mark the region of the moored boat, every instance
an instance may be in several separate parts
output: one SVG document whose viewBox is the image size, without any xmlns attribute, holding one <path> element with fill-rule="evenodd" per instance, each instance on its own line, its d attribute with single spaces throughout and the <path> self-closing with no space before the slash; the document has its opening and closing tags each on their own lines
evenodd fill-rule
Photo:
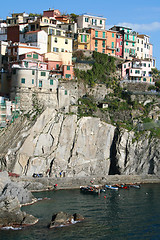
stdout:
<svg viewBox="0 0 160 240">
<path fill-rule="evenodd" d="M 96 194 L 100 193 L 99 189 L 98 189 L 94 187 L 90 186 L 84 187 L 86 186 L 80 186 L 80 190 L 82 193 L 93 194 L 93 195 Z"/>
<path fill-rule="evenodd" d="M 114 190 L 118 190 L 118 187 L 117 187 L 110 185 L 105 185 L 105 188 Z"/>
</svg>

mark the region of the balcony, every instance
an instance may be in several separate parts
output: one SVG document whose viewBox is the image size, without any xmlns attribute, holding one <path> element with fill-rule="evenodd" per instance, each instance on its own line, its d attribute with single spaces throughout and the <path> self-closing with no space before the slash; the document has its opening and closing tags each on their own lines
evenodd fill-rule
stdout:
<svg viewBox="0 0 160 240">
<path fill-rule="evenodd" d="M 105 37 L 94 36 L 93 39 L 106 40 L 107 40 L 107 37 L 103 38 Z"/>
<path fill-rule="evenodd" d="M 112 50 L 116 50 L 116 48 L 111 46 L 106 46 L 106 49 Z"/>
</svg>

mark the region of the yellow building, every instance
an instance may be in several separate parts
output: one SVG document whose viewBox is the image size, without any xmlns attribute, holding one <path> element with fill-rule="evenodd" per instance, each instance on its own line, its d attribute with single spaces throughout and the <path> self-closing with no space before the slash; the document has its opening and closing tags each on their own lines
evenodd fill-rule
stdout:
<svg viewBox="0 0 160 240">
<path fill-rule="evenodd" d="M 49 27 L 51 28 L 46 29 L 48 32 L 49 30 L 48 43 L 48 52 L 72 52 L 72 43 L 73 39 L 71 37 L 67 37 L 64 30 L 53 28 Z M 45 28 L 43 29 L 45 30 Z"/>
<path fill-rule="evenodd" d="M 83 50 L 90 50 L 90 46 L 91 38 L 89 33 L 82 32 L 84 33 L 79 33 L 76 40 L 74 42 L 74 47 L 75 51 L 76 49 Z"/>
</svg>

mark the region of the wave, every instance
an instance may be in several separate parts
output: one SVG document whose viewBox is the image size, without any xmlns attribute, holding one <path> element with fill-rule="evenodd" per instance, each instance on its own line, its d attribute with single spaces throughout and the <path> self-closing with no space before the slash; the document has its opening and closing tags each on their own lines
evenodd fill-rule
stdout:
<svg viewBox="0 0 160 240">
<path fill-rule="evenodd" d="M 6 226 L 7 227 L 3 227 L 2 230 L 21 230 L 22 228 L 23 227 L 18 227 Z"/>
</svg>

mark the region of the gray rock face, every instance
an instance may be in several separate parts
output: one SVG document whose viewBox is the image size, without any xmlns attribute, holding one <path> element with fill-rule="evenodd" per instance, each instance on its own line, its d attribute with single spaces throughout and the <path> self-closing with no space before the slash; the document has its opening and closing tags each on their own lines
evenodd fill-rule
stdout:
<svg viewBox="0 0 160 240">
<path fill-rule="evenodd" d="M 5 170 L 4 172 L 0 172 L 0 195 L 3 190 L 6 184 L 12 183 L 11 182 L 11 181 L 9 177 L 7 172 Z"/>
<path fill-rule="evenodd" d="M 20 205 L 18 200 L 17 197 L 5 197 L 4 195 L 4 197 L 0 199 L 0 210 L 1 208 L 0 215 L 0 227 L 12 226 L 13 227 L 19 227 L 28 225 L 32 225 L 38 222 L 38 219 L 21 211 L 20 209 Z"/>
<path fill-rule="evenodd" d="M 10 197 L 8 198 L 12 197 L 10 196 L 17 197 L 19 202 L 21 203 L 19 204 L 27 204 L 32 202 L 34 197 L 33 196 L 27 189 L 24 189 L 22 183 L 12 182 L 11 183 L 7 183 L 4 188 L 2 192 L 2 196 L 1 194 L 0 199 L 5 197 Z"/>
<path fill-rule="evenodd" d="M 137 142 L 135 139 L 134 133 L 126 130 L 117 131 L 115 126 L 103 122 L 98 118 L 88 117 L 84 117 L 78 120 L 76 115 L 64 115 L 51 108 L 47 108 L 37 120 L 33 126 L 21 129 L 18 140 L 14 139 L 14 144 L 10 144 L 10 147 L 5 155 L 6 163 L 8 170 L 12 171 L 18 174 L 31 176 L 35 173 L 41 173 L 45 176 L 49 168 L 49 176 L 59 176 L 59 173 L 62 172 L 62 176 L 71 177 L 107 176 L 109 174 L 134 174 L 138 175 L 151 174 L 160 174 L 160 163 L 159 165 L 160 153 L 159 148 L 160 140 L 149 140 L 148 136 L 144 135 Z"/>
</svg>

